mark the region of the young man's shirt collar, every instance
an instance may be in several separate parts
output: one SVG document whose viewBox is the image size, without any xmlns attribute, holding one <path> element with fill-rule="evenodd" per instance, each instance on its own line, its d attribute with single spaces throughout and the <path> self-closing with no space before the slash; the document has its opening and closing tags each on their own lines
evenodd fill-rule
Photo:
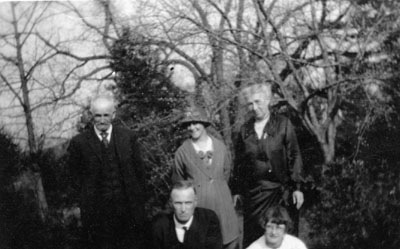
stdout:
<svg viewBox="0 0 400 249">
<path fill-rule="evenodd" d="M 182 244 L 184 240 L 184 236 L 185 232 L 188 230 L 189 230 L 191 225 L 193 221 L 193 216 L 184 224 L 181 223 L 177 221 L 176 216 L 175 218 L 175 214 L 173 217 L 175 226 L 175 229 L 177 236 L 178 239 Z M 186 227 L 186 231 L 184 228 L 185 227 Z"/>
</svg>

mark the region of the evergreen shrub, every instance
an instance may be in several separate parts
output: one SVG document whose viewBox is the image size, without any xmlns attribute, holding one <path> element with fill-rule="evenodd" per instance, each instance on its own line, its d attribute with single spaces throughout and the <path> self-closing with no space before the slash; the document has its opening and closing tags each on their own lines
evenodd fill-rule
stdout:
<svg viewBox="0 0 400 249">
<path fill-rule="evenodd" d="M 330 164 L 322 175 L 321 180 L 318 184 L 319 200 L 312 208 L 307 211 L 306 219 L 310 224 L 310 248 L 327 249 L 335 248 L 360 249 L 375 249 L 379 248 L 392 249 L 400 249 L 400 178 L 398 165 L 388 165 L 383 159 L 379 165 L 371 165 L 360 160 L 352 162 L 342 159 Z"/>
</svg>

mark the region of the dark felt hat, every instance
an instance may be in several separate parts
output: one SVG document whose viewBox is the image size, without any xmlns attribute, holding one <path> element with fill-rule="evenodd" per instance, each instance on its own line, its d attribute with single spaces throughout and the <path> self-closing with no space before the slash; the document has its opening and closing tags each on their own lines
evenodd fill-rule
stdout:
<svg viewBox="0 0 400 249">
<path fill-rule="evenodd" d="M 186 108 L 183 114 L 183 118 L 181 121 L 181 125 L 185 125 L 189 123 L 197 122 L 202 123 L 206 126 L 210 125 L 211 123 L 207 116 L 206 112 L 201 108 L 197 107 L 188 107 L 190 108 Z"/>
</svg>

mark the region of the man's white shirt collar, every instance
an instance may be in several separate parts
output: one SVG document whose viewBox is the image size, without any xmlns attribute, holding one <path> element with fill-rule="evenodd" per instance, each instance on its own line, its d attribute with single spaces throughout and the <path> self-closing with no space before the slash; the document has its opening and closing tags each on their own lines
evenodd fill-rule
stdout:
<svg viewBox="0 0 400 249">
<path fill-rule="evenodd" d="M 183 243 L 184 235 L 185 231 L 184 231 L 183 227 L 186 227 L 188 231 L 193 221 L 193 214 L 192 216 L 189 220 L 189 221 L 184 224 L 179 223 L 174 214 L 174 217 L 173 215 L 175 225 L 175 229 L 178 239 L 181 243 Z"/>
<path fill-rule="evenodd" d="M 107 139 L 109 143 L 111 139 L 112 128 L 112 125 L 109 125 L 111 126 L 107 129 L 106 133 L 107 131 Z M 100 141 L 102 140 L 101 131 L 99 131 L 96 127 L 95 125 L 94 128 L 96 134 L 100 140 Z"/>
</svg>

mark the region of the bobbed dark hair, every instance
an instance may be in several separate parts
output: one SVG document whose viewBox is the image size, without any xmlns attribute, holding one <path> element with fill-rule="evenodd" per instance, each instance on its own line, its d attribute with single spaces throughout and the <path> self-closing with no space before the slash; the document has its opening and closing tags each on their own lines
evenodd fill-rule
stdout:
<svg viewBox="0 0 400 249">
<path fill-rule="evenodd" d="M 261 218 L 260 221 L 260 225 L 264 228 L 266 227 L 267 223 L 268 223 L 283 224 L 286 226 L 286 232 L 292 229 L 292 221 L 287 211 L 284 207 L 278 205 L 268 208 L 267 210 Z"/>
</svg>

